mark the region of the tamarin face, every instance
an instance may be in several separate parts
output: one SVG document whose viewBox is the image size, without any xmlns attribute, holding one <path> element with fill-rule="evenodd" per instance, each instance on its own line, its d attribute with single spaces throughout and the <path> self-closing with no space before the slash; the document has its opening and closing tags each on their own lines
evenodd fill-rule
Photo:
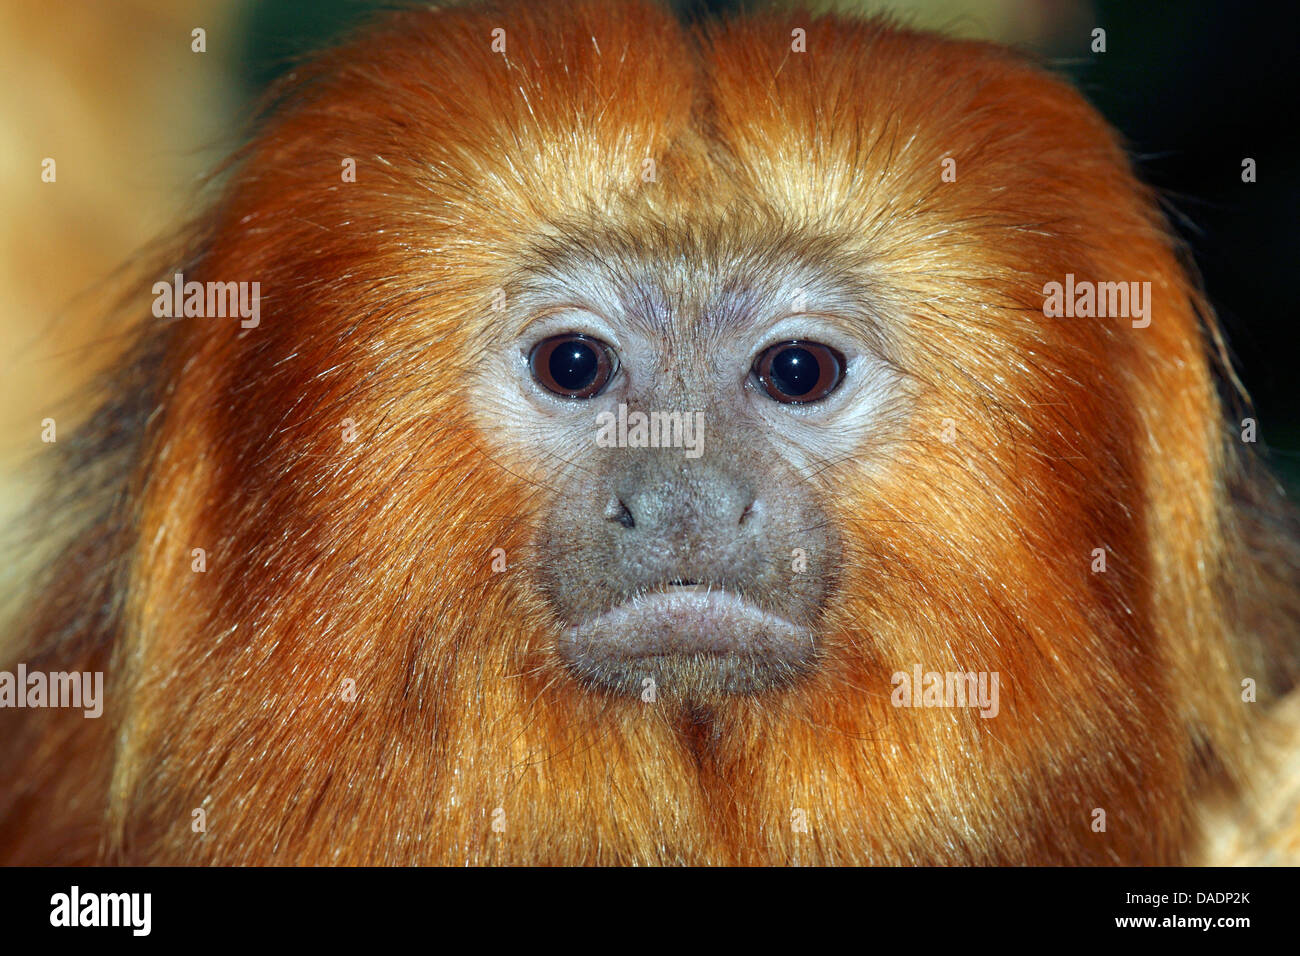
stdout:
<svg viewBox="0 0 1300 956">
<path fill-rule="evenodd" d="M 231 176 L 186 279 L 261 283 L 259 324 L 210 317 L 166 324 L 137 378 L 157 383 L 138 415 L 142 441 L 123 491 L 130 506 L 112 629 L 112 762 L 97 779 L 110 858 L 165 862 L 1169 862 L 1185 858 L 1200 774 L 1244 735 L 1230 570 L 1243 560 L 1226 500 L 1229 467 L 1195 294 L 1152 203 L 1102 119 L 1069 87 L 1005 51 L 858 22 L 785 13 L 685 28 L 655 5 L 569 2 L 404 12 L 296 74 Z M 1107 282 L 1148 288 L 1143 313 L 1061 316 L 1044 307 L 1051 285 Z M 969 675 L 965 704 L 921 686 L 933 674 Z M 194 807 L 214 821 L 196 837 Z"/>
<path fill-rule="evenodd" d="M 839 529 L 816 471 L 848 457 L 895 415 L 900 383 L 883 349 L 883 331 L 870 315 L 852 271 L 836 272 L 829 245 L 812 257 L 793 234 L 748 244 L 726 243 L 721 230 L 711 239 L 668 231 L 659 242 L 636 249 L 614 233 L 587 238 L 602 254 L 583 248 L 583 235 L 563 234 L 527 256 L 547 266 L 524 270 L 507 292 L 507 311 L 516 324 L 489 357 L 470 402 L 491 412 L 495 442 L 530 447 L 548 471 L 535 500 L 536 544 L 525 567 L 560 619 L 556 650 L 578 679 L 591 686 L 639 694 L 652 683 L 667 699 L 692 700 L 784 687 L 817 666 L 823 613 L 843 561 Z"/>
</svg>

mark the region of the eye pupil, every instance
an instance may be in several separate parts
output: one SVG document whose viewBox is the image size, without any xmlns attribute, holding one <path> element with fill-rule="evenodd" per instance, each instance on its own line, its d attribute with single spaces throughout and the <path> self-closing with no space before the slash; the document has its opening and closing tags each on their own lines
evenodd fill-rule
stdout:
<svg viewBox="0 0 1300 956">
<path fill-rule="evenodd" d="M 777 388 L 783 393 L 790 396 L 803 396 L 813 390 L 821 376 L 821 370 L 816 357 L 803 347 L 793 346 L 784 349 L 773 358 L 770 375 Z"/>
<path fill-rule="evenodd" d="M 594 381 L 598 372 L 599 360 L 594 350 L 584 343 L 575 341 L 566 343 L 553 351 L 549 359 L 548 367 L 552 380 L 565 390 L 572 392 L 580 392 Z"/>
</svg>

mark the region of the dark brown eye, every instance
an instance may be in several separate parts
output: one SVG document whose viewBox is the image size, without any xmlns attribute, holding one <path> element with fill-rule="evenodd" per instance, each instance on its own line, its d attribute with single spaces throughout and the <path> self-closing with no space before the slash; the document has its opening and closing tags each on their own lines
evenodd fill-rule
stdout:
<svg viewBox="0 0 1300 956">
<path fill-rule="evenodd" d="M 841 383 L 845 361 L 843 355 L 830 347 L 814 342 L 790 341 L 771 346 L 759 355 L 753 371 L 771 398 L 786 404 L 799 404 L 819 401 L 829 395 Z"/>
<path fill-rule="evenodd" d="M 570 333 L 548 338 L 535 345 L 529 356 L 530 369 L 536 380 L 548 390 L 565 397 L 583 399 L 593 397 L 605 387 L 616 369 L 616 358 L 612 348 L 600 340 L 577 333 Z"/>
</svg>

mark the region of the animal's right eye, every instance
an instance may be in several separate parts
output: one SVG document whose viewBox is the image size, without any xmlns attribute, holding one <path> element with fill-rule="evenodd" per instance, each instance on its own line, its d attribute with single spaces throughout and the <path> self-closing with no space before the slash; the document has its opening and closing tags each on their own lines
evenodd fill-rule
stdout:
<svg viewBox="0 0 1300 956">
<path fill-rule="evenodd" d="M 598 339 L 578 333 L 569 333 L 548 338 L 535 345 L 529 355 L 530 369 L 535 379 L 549 391 L 567 398 L 584 399 L 593 397 L 603 390 L 617 370 L 617 355 L 610 346 Z"/>
</svg>

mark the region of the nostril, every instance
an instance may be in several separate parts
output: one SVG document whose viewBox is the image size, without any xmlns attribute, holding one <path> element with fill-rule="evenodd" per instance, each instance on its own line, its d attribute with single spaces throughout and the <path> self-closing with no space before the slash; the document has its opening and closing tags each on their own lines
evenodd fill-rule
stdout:
<svg viewBox="0 0 1300 956">
<path fill-rule="evenodd" d="M 743 525 L 746 521 L 749 518 L 759 510 L 756 500 L 746 506 L 741 515 L 738 523 Z"/>
<path fill-rule="evenodd" d="M 635 521 L 632 514 L 620 498 L 613 498 L 605 509 L 605 517 L 609 520 L 614 521 L 629 529 L 635 527 Z"/>
</svg>

